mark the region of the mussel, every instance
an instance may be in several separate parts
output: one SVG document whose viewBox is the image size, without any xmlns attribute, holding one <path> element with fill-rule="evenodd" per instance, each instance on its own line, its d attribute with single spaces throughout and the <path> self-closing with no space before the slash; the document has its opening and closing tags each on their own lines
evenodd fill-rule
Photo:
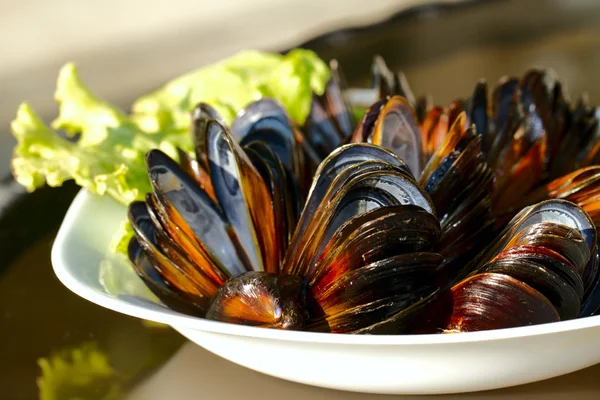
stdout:
<svg viewBox="0 0 600 400">
<path fill-rule="evenodd" d="M 346 87 L 340 66 L 332 60 L 331 78 L 322 94 L 314 94 L 310 112 L 303 124 L 292 120 L 280 103 L 264 97 L 241 109 L 229 127 L 208 104 L 198 104 L 191 113 L 195 155 L 179 151 L 177 161 L 158 149 L 148 152 L 146 161 L 152 188 L 145 201 L 129 205 L 129 218 L 135 234 L 129 245 L 129 257 L 138 275 L 167 308 L 217 321 L 268 328 L 363 334 L 451 333 L 507 328 L 592 316 L 600 307 L 600 254 L 597 231 L 600 220 L 600 184 L 598 122 L 595 110 L 584 100 L 573 109 L 564 96 L 561 84 L 549 70 L 530 70 L 521 78 L 504 78 L 489 94 L 485 81 L 478 81 L 470 99 L 457 99 L 447 108 L 433 105 L 430 97 L 415 97 L 402 72 L 392 73 L 381 57 L 376 57 L 372 66 L 373 88 L 360 92 Z M 357 124 L 351 114 L 357 94 L 372 100 Z"/>
</svg>

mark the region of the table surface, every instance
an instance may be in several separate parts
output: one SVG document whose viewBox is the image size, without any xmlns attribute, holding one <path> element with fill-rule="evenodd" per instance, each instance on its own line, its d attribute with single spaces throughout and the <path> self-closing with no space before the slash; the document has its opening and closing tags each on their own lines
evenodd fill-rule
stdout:
<svg viewBox="0 0 600 400">
<path fill-rule="evenodd" d="M 73 60 L 80 65 L 83 79 L 101 96 L 125 107 L 135 98 L 178 74 L 219 59 L 243 48 L 279 49 L 288 47 L 321 33 L 344 26 L 371 23 L 422 0 L 381 0 L 374 2 L 359 0 L 290 0 L 278 3 L 273 0 L 201 2 L 186 0 L 176 9 L 153 0 L 110 0 L 95 3 L 66 0 L 55 2 L 6 0 L 0 3 L 0 94 L 0 174 L 8 170 L 8 160 L 13 143 L 6 128 L 20 101 L 27 100 L 49 121 L 56 111 L 52 98 L 57 71 L 64 62 Z M 343 399 L 410 398 L 338 392 L 296 384 L 260 374 L 222 359 L 187 341 L 170 329 L 144 326 L 140 321 L 102 309 L 68 292 L 53 275 L 48 256 L 53 237 L 52 232 L 3 270 L 0 264 L 0 386 L 0 397 L 10 399 L 37 398 L 36 378 L 41 374 L 36 360 L 60 350 L 89 342 L 98 343 L 121 369 L 136 359 L 151 356 L 154 361 L 144 364 L 145 371 L 159 365 L 158 369 L 135 385 L 128 398 L 146 400 L 170 398 L 258 399 L 281 398 Z M 442 56 L 433 64 L 424 56 L 403 65 L 414 86 L 425 92 L 434 92 L 444 101 L 467 86 L 483 71 L 492 81 L 506 72 L 520 71 L 524 64 L 534 60 L 554 66 L 577 93 L 584 85 L 585 77 L 597 70 L 600 52 L 590 53 L 590 49 L 600 49 L 600 35 L 582 28 L 562 29 L 555 35 L 535 36 L 511 46 L 464 48 Z M 563 377 L 514 388 L 444 398 L 490 399 L 499 398 L 557 399 L 568 398 L 600 398 L 599 365 Z M 536 7 L 528 1 L 519 12 L 513 9 L 502 11 L 514 16 L 510 23 L 516 26 Z M 455 29 L 440 22 L 437 35 Z M 435 34 L 436 28 L 429 29 L 418 40 L 425 41 L 428 33 Z M 491 5 L 486 13 L 501 13 Z M 548 9 L 539 11 L 549 22 Z M 453 21 L 465 26 L 468 21 Z"/>
</svg>

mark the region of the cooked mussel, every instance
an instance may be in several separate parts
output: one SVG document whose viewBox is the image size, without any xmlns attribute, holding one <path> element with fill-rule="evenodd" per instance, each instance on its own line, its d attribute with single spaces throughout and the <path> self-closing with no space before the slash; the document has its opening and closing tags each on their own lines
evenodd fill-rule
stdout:
<svg viewBox="0 0 600 400">
<path fill-rule="evenodd" d="M 446 329 L 452 331 L 463 329 L 467 330 L 490 329 L 492 321 L 470 319 L 476 313 L 495 315 L 500 302 L 508 302 L 503 306 L 520 319 L 537 310 L 541 319 L 525 319 L 524 324 L 551 322 L 550 314 L 543 311 L 549 302 L 560 320 L 574 319 L 580 315 L 586 289 L 582 279 L 596 245 L 596 232 L 590 218 L 580 207 L 568 202 L 557 200 L 550 200 L 524 210 L 508 224 L 504 233 L 495 239 L 495 244 L 484 253 L 471 275 L 450 290 L 454 306 Z M 512 327 L 516 320 L 497 315 L 499 327 Z M 473 298 L 478 296 L 489 300 L 477 303 Z M 464 322 L 460 322 L 464 312 Z"/>
<path fill-rule="evenodd" d="M 336 60 L 330 61 L 331 77 L 325 87 L 324 93 L 321 95 L 313 94 L 310 111 L 303 127 L 307 140 L 322 160 L 334 150 L 347 140 L 354 129 L 356 124 L 354 120 L 350 106 L 345 96 L 346 84 L 340 67 Z"/>
<path fill-rule="evenodd" d="M 359 334 L 450 333 L 525 326 L 594 315 L 600 308 L 600 250 L 597 234 L 600 218 L 600 149 L 597 113 L 586 99 L 573 109 L 562 92 L 562 85 L 550 70 L 531 69 L 521 78 L 504 78 L 488 91 L 488 84 L 481 79 L 468 99 L 457 98 L 447 107 L 433 106 L 428 97 L 415 97 L 402 73 L 391 71 L 380 56 L 373 62 L 373 88 L 362 91 L 347 90 L 338 62 L 331 61 L 331 78 L 322 94 L 314 94 L 307 121 L 293 121 L 278 102 L 264 97 L 239 111 L 229 127 L 209 105 L 200 104 L 191 112 L 195 157 L 179 149 L 177 161 L 158 149 L 148 153 L 146 162 L 153 191 L 129 206 L 129 219 L 136 235 L 129 244 L 129 257 L 137 274 L 168 308 L 218 321 L 268 328 Z M 355 125 L 348 100 L 358 95 L 372 98 L 361 120 Z"/>
<path fill-rule="evenodd" d="M 291 330 L 301 330 L 304 326 L 306 315 L 306 309 L 304 305 L 303 286 L 303 281 L 299 276 L 289 275 L 277 275 L 264 272 L 253 271 L 241 274 L 227 281 L 219 290 L 212 300 L 205 318 L 219 321 L 268 328 Z"/>
<path fill-rule="evenodd" d="M 443 298 L 451 307 L 450 316 L 443 330 L 444 333 L 455 333 L 518 327 L 559 321 L 559 316 L 551 302 L 539 292 L 528 285 L 508 275 L 497 273 L 481 273 L 468 278 L 451 288 L 448 295 Z"/>
<path fill-rule="evenodd" d="M 344 332 L 366 330 L 383 320 L 403 321 L 413 307 L 437 291 L 437 270 L 443 258 L 434 251 L 440 236 L 440 228 L 431 199 L 418 184 L 407 165 L 389 150 L 370 144 L 353 144 L 342 146 L 333 152 L 319 166 L 302 213 L 298 218 L 298 201 L 290 196 L 300 194 L 295 181 L 298 171 L 290 161 L 299 150 L 291 146 L 278 147 L 283 141 L 270 141 L 269 137 L 291 126 L 271 101 L 252 104 L 234 120 L 237 137 L 215 118 L 195 124 L 204 130 L 194 135 L 196 141 L 204 141 L 196 149 L 204 149 L 205 166 L 181 154 L 180 164 L 158 149 L 147 154 L 147 166 L 153 189 L 145 201 L 130 205 L 130 219 L 137 234 L 130 245 L 134 249 L 140 247 L 155 258 L 154 269 L 173 290 L 211 319 L 276 328 Z M 130 257 L 138 270 L 147 264 L 136 249 Z M 152 287 L 153 291 L 167 304 L 174 304 L 172 296 Z M 210 178 L 208 182 L 198 179 L 199 168 Z M 403 325 L 389 323 L 386 329 L 403 330 Z M 385 282 L 394 284 L 388 288 L 381 287 Z M 295 137 L 290 133 L 288 143 Z"/>
</svg>

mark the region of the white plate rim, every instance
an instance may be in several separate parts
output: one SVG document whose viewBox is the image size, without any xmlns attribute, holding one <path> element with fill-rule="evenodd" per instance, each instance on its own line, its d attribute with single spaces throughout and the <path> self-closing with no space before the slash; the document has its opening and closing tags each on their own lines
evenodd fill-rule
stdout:
<svg viewBox="0 0 600 400">
<path fill-rule="evenodd" d="M 51 252 L 51 261 L 56 276 L 68 289 L 84 299 L 111 310 L 135 317 L 154 321 L 176 327 L 231 335 L 299 342 L 322 343 L 346 345 L 350 344 L 368 346 L 388 345 L 409 346 L 430 345 L 507 340 L 518 338 L 553 334 L 586 329 L 600 326 L 600 315 L 572 320 L 522 327 L 454 334 L 390 335 L 358 335 L 276 330 L 212 321 L 171 311 L 163 311 L 148 309 L 140 305 L 132 304 L 95 291 L 87 287 L 70 274 L 65 266 L 67 257 L 65 252 L 71 227 L 75 225 L 77 214 L 90 196 L 95 196 L 83 188 L 75 197 L 66 214 L 55 238 Z"/>
</svg>

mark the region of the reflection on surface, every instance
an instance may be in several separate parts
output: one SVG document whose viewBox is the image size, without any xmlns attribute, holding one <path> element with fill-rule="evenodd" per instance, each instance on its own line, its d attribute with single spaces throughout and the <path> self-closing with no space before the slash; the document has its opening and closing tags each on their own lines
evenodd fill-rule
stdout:
<svg viewBox="0 0 600 400">
<path fill-rule="evenodd" d="M 125 387 L 150 369 L 163 363 L 184 342 L 182 337 L 169 328 L 144 325 L 141 320 L 113 312 L 86 301 L 67 290 L 58 280 L 54 274 L 48 257 L 54 236 L 53 233 L 31 246 L 0 275 L 0 387 L 0 399 L 37 399 L 36 378 L 42 374 L 37 360 L 66 349 L 79 348 L 88 344 L 96 346 L 101 353 L 106 355 L 110 367 L 116 372 L 109 377 L 118 377 L 115 383 Z M 82 370 L 77 368 L 61 375 L 50 386 L 64 393 L 68 391 L 74 380 L 72 373 Z M 98 396 L 107 384 L 98 381 Z M 90 381 L 90 388 L 96 384 Z"/>
</svg>

